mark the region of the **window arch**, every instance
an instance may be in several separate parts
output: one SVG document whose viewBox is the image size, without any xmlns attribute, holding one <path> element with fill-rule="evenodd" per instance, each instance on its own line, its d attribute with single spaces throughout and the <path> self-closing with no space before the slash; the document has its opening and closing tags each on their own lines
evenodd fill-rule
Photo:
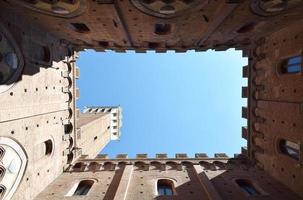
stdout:
<svg viewBox="0 0 303 200">
<path fill-rule="evenodd" d="M 236 180 L 235 181 L 238 186 L 239 186 L 242 191 L 251 196 L 261 195 L 260 194 L 262 193 L 258 191 L 251 182 L 252 181 L 250 181 L 246 179 L 238 179 Z"/>
<path fill-rule="evenodd" d="M 166 179 L 159 179 L 157 182 L 157 191 L 159 196 L 173 196 L 174 194 L 174 184 L 172 180 Z"/>
<path fill-rule="evenodd" d="M 299 161 L 300 157 L 300 149 L 299 144 L 294 142 L 283 139 L 281 139 L 278 144 L 278 148 L 281 153 L 290 157 L 298 161 Z"/>
<path fill-rule="evenodd" d="M 89 191 L 94 183 L 94 181 L 92 180 L 83 180 L 81 181 L 80 181 L 75 190 L 73 194 L 73 196 L 86 195 L 87 195 Z"/>
<path fill-rule="evenodd" d="M 282 62 L 281 69 L 281 73 L 284 74 L 294 74 L 302 72 L 302 57 L 301 55 L 297 55 L 297 56 L 290 57 L 286 59 Z"/>
</svg>

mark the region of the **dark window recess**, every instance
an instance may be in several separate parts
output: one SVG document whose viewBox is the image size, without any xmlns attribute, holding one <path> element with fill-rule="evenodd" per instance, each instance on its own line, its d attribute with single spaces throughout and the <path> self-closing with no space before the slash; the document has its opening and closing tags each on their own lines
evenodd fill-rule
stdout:
<svg viewBox="0 0 303 200">
<path fill-rule="evenodd" d="M 74 196 L 83 195 L 87 195 L 89 191 L 94 183 L 94 181 L 92 180 L 84 180 L 80 181 L 73 195 Z"/>
<path fill-rule="evenodd" d="M 51 155 L 51 154 L 53 150 L 53 144 L 51 140 L 48 140 L 44 142 L 45 148 L 45 155 Z"/>
<path fill-rule="evenodd" d="M 286 140 L 283 139 L 279 141 L 279 148 L 280 152 L 298 161 L 299 161 L 300 157 L 299 153 L 300 151 L 299 145 L 300 144 L 296 143 Z"/>
<path fill-rule="evenodd" d="M 86 33 L 90 31 L 90 29 L 83 23 L 71 23 L 71 25 L 74 31 L 81 33 Z"/>
<path fill-rule="evenodd" d="M 97 140 L 98 137 L 96 136 L 95 135 L 94 140 Z"/>
<path fill-rule="evenodd" d="M 253 185 L 249 180 L 239 179 L 235 181 L 241 189 L 244 192 L 250 195 L 251 196 L 261 195 L 260 194 L 260 193 Z"/>
<path fill-rule="evenodd" d="M 171 33 L 171 24 L 155 24 L 155 28 L 154 33 L 160 35 L 166 35 Z"/>
<path fill-rule="evenodd" d="M 287 59 L 283 61 L 282 66 L 281 72 L 285 74 L 291 74 L 298 73 L 302 72 L 302 56 L 295 56 L 293 57 L 287 58 Z"/>
<path fill-rule="evenodd" d="M 109 42 L 105 41 L 99 41 L 99 46 L 105 48 L 109 47 Z"/>
<path fill-rule="evenodd" d="M 160 179 L 159 181 L 158 179 L 157 185 L 158 195 L 163 196 L 173 196 L 173 182 L 171 180 L 165 179 Z"/>
</svg>

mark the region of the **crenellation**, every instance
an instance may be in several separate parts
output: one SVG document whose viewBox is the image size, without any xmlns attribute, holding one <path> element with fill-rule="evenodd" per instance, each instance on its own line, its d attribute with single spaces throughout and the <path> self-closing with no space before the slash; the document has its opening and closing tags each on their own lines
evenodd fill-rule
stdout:
<svg viewBox="0 0 303 200">
<path fill-rule="evenodd" d="M 187 154 L 185 153 L 177 153 L 176 155 L 175 153 L 175 158 L 178 159 L 182 159 L 187 158 Z"/>
<path fill-rule="evenodd" d="M 167 158 L 167 154 L 163 153 L 158 153 L 157 155 L 156 153 L 156 158 L 159 159 L 166 159 Z"/>
<path fill-rule="evenodd" d="M 128 155 L 126 154 L 118 154 L 116 157 L 116 159 L 127 159 L 128 157 Z"/>
<path fill-rule="evenodd" d="M 242 77 L 244 78 L 248 78 L 249 68 L 248 66 L 243 66 L 242 71 Z"/>
<path fill-rule="evenodd" d="M 214 156 L 216 158 L 228 158 L 227 154 L 223 153 L 215 153 Z"/>
<path fill-rule="evenodd" d="M 242 87 L 242 98 L 248 98 L 248 87 Z"/>
<path fill-rule="evenodd" d="M 96 158 L 99 159 L 109 159 L 109 158 L 108 154 L 98 154 Z"/>
<path fill-rule="evenodd" d="M 136 158 L 139 159 L 147 159 L 148 155 L 146 154 L 136 154 Z"/>
<path fill-rule="evenodd" d="M 242 127 L 242 138 L 246 140 L 248 139 L 248 132 L 247 127 Z"/>
<path fill-rule="evenodd" d="M 242 107 L 242 118 L 248 119 L 248 111 L 247 107 Z"/>
<path fill-rule="evenodd" d="M 204 158 L 208 158 L 208 155 L 205 153 L 196 153 L 195 156 L 195 158 L 199 159 Z"/>
</svg>

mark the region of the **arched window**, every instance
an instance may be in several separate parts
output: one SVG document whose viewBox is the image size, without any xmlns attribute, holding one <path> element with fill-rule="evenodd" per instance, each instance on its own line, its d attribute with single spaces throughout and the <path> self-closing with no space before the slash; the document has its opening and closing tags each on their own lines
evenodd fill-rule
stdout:
<svg viewBox="0 0 303 200">
<path fill-rule="evenodd" d="M 281 68 L 281 72 L 284 74 L 291 74 L 298 73 L 302 72 L 302 56 L 300 55 L 298 56 L 296 56 L 288 58 L 287 59 L 283 61 Z"/>
<path fill-rule="evenodd" d="M 171 196 L 175 193 L 173 191 L 174 185 L 172 181 L 167 179 L 159 179 L 157 183 L 157 187 L 158 195 L 163 196 Z"/>
<path fill-rule="evenodd" d="M 74 193 L 73 192 L 73 196 L 83 195 L 87 195 L 89 191 L 94 183 L 94 181 L 92 180 L 83 180 L 81 181 L 80 181 Z"/>
<path fill-rule="evenodd" d="M 299 161 L 299 153 L 300 151 L 299 144 L 294 142 L 282 139 L 283 140 L 280 140 L 278 145 L 280 146 L 278 147 L 281 153 L 282 153 L 298 161 Z"/>
<path fill-rule="evenodd" d="M 260 193 L 253 185 L 249 180 L 242 179 L 238 179 L 235 181 L 237 184 L 241 189 L 241 190 L 251 196 L 261 195 L 260 194 Z"/>
</svg>

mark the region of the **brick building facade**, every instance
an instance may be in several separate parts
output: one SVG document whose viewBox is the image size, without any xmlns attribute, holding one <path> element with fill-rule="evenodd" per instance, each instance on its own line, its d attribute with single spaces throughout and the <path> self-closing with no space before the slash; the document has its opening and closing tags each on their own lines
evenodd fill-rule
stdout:
<svg viewBox="0 0 303 200">
<path fill-rule="evenodd" d="M 284 1 L 280 0 L 234 0 L 218 1 L 196 0 L 56 0 L 6 0 L 0 2 L 0 177 L 0 199 L 99 199 L 262 199 L 303 199 L 303 139 L 302 135 L 303 123 L 302 101 L 303 93 L 302 74 L 303 26 L 303 2 L 299 0 Z M 192 159 L 179 155 L 174 159 L 165 157 L 147 158 L 144 154 L 132 160 L 122 156 L 115 159 L 106 159 L 100 155 L 94 158 L 103 147 L 111 140 L 119 138 L 121 122 L 121 109 L 117 107 L 88 107 L 82 114 L 76 107 L 76 101 L 80 94 L 74 80 L 80 76 L 79 68 L 75 64 L 79 51 L 90 48 L 101 51 L 109 49 L 119 52 L 134 50 L 139 53 L 147 50 L 183 52 L 187 50 L 204 51 L 208 49 L 223 50 L 235 48 L 243 51 L 243 56 L 248 57 L 248 66 L 243 66 L 243 77 L 248 78 L 248 86 L 242 88 L 242 97 L 248 98 L 248 105 L 242 109 L 242 116 L 247 119 L 247 127 L 242 127 L 242 137 L 247 139 L 247 147 L 242 147 L 242 154 L 235 158 L 198 156 Z M 86 196 L 75 197 L 86 192 Z"/>
</svg>

